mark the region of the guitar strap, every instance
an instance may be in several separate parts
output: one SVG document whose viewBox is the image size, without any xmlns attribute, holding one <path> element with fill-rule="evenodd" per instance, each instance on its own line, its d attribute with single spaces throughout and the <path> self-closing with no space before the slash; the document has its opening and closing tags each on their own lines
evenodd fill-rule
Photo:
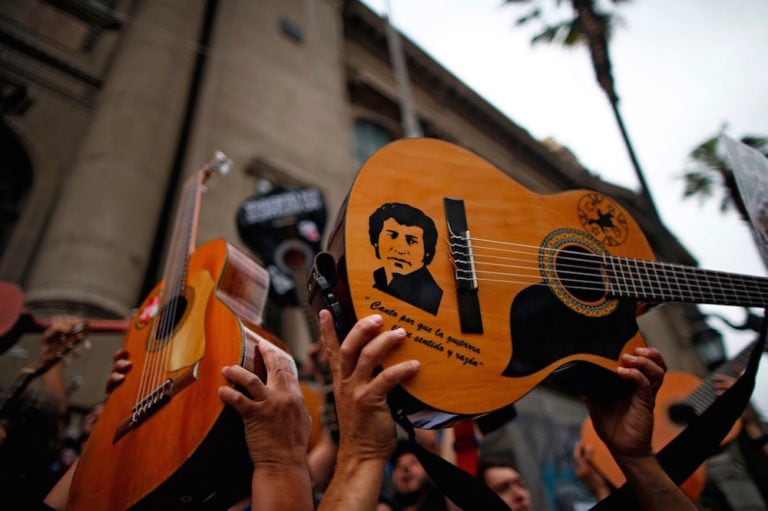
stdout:
<svg viewBox="0 0 768 511">
<path fill-rule="evenodd" d="M 656 455 L 660 464 L 674 482 L 679 485 L 684 481 L 703 463 L 718 451 L 721 441 L 744 411 L 753 392 L 758 365 L 765 346 L 768 327 L 768 309 L 765 309 L 758 339 L 753 348 L 744 372 L 729 389 L 720 396 L 700 415 L 696 418 L 671 442 Z M 603 511 L 616 509 L 629 510 L 639 509 L 631 487 L 627 483 L 593 507 L 591 511 Z"/>
<path fill-rule="evenodd" d="M 481 509 L 485 511 L 509 511 L 509 508 L 484 482 L 422 446 L 415 437 L 415 429 L 400 407 L 395 407 L 390 399 L 390 406 L 394 419 L 407 433 L 414 453 L 433 482 L 443 493 L 447 497 L 461 509 L 470 510 Z"/>
</svg>

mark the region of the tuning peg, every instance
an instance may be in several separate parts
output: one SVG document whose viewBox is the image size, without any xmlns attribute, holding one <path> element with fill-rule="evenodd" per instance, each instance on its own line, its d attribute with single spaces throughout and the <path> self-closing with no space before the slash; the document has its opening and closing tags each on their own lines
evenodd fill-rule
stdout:
<svg viewBox="0 0 768 511">
<path fill-rule="evenodd" d="M 224 174 L 228 173 L 231 168 L 233 161 L 228 157 L 221 151 L 216 151 L 212 160 L 211 167 L 223 175 Z"/>
</svg>

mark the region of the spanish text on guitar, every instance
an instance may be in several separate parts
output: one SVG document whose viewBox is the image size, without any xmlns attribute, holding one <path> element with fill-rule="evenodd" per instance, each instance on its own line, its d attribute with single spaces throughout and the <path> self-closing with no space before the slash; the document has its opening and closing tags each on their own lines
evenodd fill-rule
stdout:
<svg viewBox="0 0 768 511">
<path fill-rule="evenodd" d="M 403 327 L 407 333 L 406 343 L 382 362 L 385 366 L 414 357 L 422 363 L 418 375 L 403 386 L 407 394 L 423 407 L 421 427 L 436 427 L 442 419 L 428 411 L 464 416 L 482 415 L 514 402 L 546 379 L 584 372 L 611 375 L 622 355 L 644 344 L 635 319 L 644 304 L 676 301 L 762 307 L 768 302 L 767 279 L 712 271 L 653 261 L 653 252 L 637 224 L 615 200 L 593 191 L 577 190 L 551 195 L 533 193 L 475 154 L 451 144 L 431 139 L 404 139 L 382 148 L 365 163 L 355 180 L 326 250 L 316 258 L 315 275 L 327 275 L 326 292 L 315 277 L 309 290 L 316 304 L 318 295 L 324 295 L 323 307 L 337 300 L 337 318 L 350 324 L 356 319 L 377 312 L 385 318 L 385 328 Z"/>
<path fill-rule="evenodd" d="M 124 345 L 133 361 L 133 369 L 122 384 L 109 396 L 102 414 L 81 455 L 70 492 L 70 509 L 80 510 L 155 509 L 221 509 L 249 492 L 251 467 L 246 451 L 241 421 L 237 413 L 223 404 L 217 395 L 216 388 L 227 383 L 220 371 L 222 366 L 239 364 L 265 376 L 255 345 L 265 340 L 280 343 L 259 326 L 268 287 L 266 271 L 241 252 L 218 238 L 195 249 L 196 230 L 202 186 L 214 171 L 229 166 L 228 160 L 221 155 L 189 178 L 183 190 L 163 279 L 141 304 L 127 332 Z"/>
</svg>

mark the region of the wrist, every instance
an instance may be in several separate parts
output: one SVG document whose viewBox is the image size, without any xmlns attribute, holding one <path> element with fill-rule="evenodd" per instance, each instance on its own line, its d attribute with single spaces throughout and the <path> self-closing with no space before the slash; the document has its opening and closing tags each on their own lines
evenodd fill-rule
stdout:
<svg viewBox="0 0 768 511">
<path fill-rule="evenodd" d="M 348 471 L 348 473 L 353 474 L 363 470 L 369 470 L 372 474 L 380 470 L 382 473 L 388 461 L 388 457 L 377 455 L 365 454 L 353 449 L 344 449 L 343 447 L 339 449 L 336 464 L 336 472 L 343 471 Z"/>
<path fill-rule="evenodd" d="M 659 488 L 649 488 L 663 479 L 669 479 L 655 455 L 650 454 L 642 456 L 616 456 L 615 460 L 626 478 L 630 486 L 635 490 L 645 488 L 643 491 L 653 492 L 657 491 L 666 491 L 663 485 L 659 485 Z"/>
<path fill-rule="evenodd" d="M 302 456 L 289 456 L 271 459 L 262 459 L 252 460 L 253 464 L 254 470 L 260 470 L 268 472 L 298 472 L 308 470 L 309 463 L 306 454 Z"/>
</svg>

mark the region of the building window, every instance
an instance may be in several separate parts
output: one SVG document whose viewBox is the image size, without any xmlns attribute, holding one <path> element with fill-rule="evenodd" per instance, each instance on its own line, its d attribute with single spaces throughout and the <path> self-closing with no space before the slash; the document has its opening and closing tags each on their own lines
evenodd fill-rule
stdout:
<svg viewBox="0 0 768 511">
<path fill-rule="evenodd" d="M 361 167 L 364 162 L 376 151 L 388 143 L 394 140 L 395 137 L 387 130 L 378 124 L 364 119 L 359 119 L 355 121 L 354 129 L 355 157 L 355 164 L 357 168 Z"/>
</svg>

